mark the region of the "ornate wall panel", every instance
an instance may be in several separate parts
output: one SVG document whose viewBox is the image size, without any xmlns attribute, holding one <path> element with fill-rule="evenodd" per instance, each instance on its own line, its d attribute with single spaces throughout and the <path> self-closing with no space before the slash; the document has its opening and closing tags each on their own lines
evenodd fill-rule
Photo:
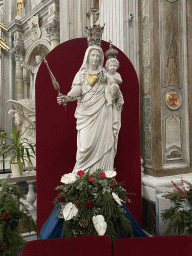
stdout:
<svg viewBox="0 0 192 256">
<path fill-rule="evenodd" d="M 188 105 L 188 93 L 187 70 L 187 44 L 186 29 L 187 31 L 186 22 L 186 0 L 171 1 L 165 0 L 159 0 L 160 6 L 160 35 L 161 45 L 160 43 L 161 50 L 160 59 L 161 57 L 160 66 L 161 80 L 162 102 L 162 144 L 163 166 L 164 169 L 186 167 L 190 165 L 189 150 L 189 128 Z"/>
</svg>

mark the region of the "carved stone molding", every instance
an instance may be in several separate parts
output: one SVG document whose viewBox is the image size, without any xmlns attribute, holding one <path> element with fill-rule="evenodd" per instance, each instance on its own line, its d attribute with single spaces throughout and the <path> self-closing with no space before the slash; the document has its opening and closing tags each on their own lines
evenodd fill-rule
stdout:
<svg viewBox="0 0 192 256">
<path fill-rule="evenodd" d="M 59 21 L 53 20 L 52 22 L 47 25 L 46 29 L 47 33 L 50 37 L 50 40 L 57 39 L 55 40 L 59 40 L 60 34 L 60 28 Z"/>
<path fill-rule="evenodd" d="M 168 0 L 168 2 L 174 3 L 175 2 L 179 0 Z"/>
<path fill-rule="evenodd" d="M 13 52 L 14 56 L 15 54 L 15 59 L 16 61 L 20 60 L 24 58 L 24 46 L 22 45 L 15 45 Z"/>
</svg>

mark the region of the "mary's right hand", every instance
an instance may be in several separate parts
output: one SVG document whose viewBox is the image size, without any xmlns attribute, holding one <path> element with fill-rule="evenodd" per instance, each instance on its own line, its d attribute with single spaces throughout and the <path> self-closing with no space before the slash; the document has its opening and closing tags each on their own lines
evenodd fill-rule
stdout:
<svg viewBox="0 0 192 256">
<path fill-rule="evenodd" d="M 57 98 L 57 102 L 59 105 L 64 104 L 62 105 L 66 105 L 68 100 L 68 96 L 66 96 L 60 93 L 60 94 Z"/>
</svg>

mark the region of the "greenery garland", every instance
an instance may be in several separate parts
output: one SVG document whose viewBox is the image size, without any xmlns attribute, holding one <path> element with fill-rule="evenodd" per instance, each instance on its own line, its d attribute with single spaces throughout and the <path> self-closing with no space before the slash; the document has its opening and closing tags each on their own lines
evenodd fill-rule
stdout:
<svg viewBox="0 0 192 256">
<path fill-rule="evenodd" d="M 130 222 L 125 216 L 123 206 L 121 202 L 132 202 L 127 197 L 128 194 L 122 186 L 124 182 L 117 182 L 115 178 L 117 171 L 107 172 L 104 173 L 102 170 L 98 170 L 91 174 L 80 171 L 76 175 L 71 173 L 62 176 L 61 182 L 66 183 L 55 188 L 57 190 L 61 190 L 54 201 L 54 204 L 58 206 L 55 209 L 56 212 L 60 206 L 61 208 L 58 215 L 59 218 L 64 218 L 64 237 L 91 236 L 100 235 L 103 226 L 95 225 L 94 227 L 93 218 L 100 218 L 104 220 L 103 225 L 107 227 L 103 234 L 110 236 L 112 241 L 118 238 L 119 233 L 123 232 L 125 237 L 128 236 L 133 236 L 133 233 Z"/>
<path fill-rule="evenodd" d="M 188 190 L 183 186 L 182 190 L 181 188 L 180 188 L 172 181 L 174 188 L 175 186 L 176 192 L 168 192 L 168 194 L 164 196 L 167 199 L 174 203 L 174 206 L 169 209 L 164 210 L 162 214 L 160 215 L 163 217 L 163 221 L 165 221 L 169 220 L 169 223 L 166 232 L 167 235 L 178 232 L 178 234 L 183 233 L 181 232 L 186 232 L 187 235 L 192 235 L 192 184 L 186 181 L 184 182 L 189 186 L 189 190 Z M 181 180 L 182 186 L 183 184 L 183 180 Z"/>
</svg>

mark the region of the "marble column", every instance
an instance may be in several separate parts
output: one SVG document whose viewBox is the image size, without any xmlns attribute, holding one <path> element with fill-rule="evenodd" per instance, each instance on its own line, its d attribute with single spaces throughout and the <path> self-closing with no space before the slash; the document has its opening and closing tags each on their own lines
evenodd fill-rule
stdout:
<svg viewBox="0 0 192 256">
<path fill-rule="evenodd" d="M 47 30 L 47 34 L 49 34 L 51 45 L 51 50 L 53 49 L 60 44 L 60 29 L 59 22 L 55 20 L 51 22 L 48 26 L 46 30 Z"/>
<path fill-rule="evenodd" d="M 131 61 L 136 71 L 139 78 L 139 42 L 138 11 L 138 1 L 132 0 L 126 1 L 128 0 L 99 0 L 99 22 L 102 27 L 104 23 L 105 25 L 102 39 L 106 41 L 111 40 L 113 44 L 125 53 Z"/>
<path fill-rule="evenodd" d="M 61 43 L 66 41 L 70 39 L 81 37 L 85 37 L 86 35 L 84 31 L 84 27 L 87 25 L 88 27 L 90 24 L 90 20 L 87 14 L 92 6 L 93 7 L 93 1 L 81 0 L 69 0 L 71 1 L 65 0 L 60 0 L 60 41 Z"/>
<path fill-rule="evenodd" d="M 15 46 L 15 61 L 16 63 L 15 68 L 16 72 L 15 77 L 15 100 L 20 100 L 24 98 L 24 90 L 23 73 L 23 69 L 21 65 L 21 60 L 23 57 L 23 55 L 24 51 L 23 46 L 17 46 L 19 45 Z"/>
</svg>

